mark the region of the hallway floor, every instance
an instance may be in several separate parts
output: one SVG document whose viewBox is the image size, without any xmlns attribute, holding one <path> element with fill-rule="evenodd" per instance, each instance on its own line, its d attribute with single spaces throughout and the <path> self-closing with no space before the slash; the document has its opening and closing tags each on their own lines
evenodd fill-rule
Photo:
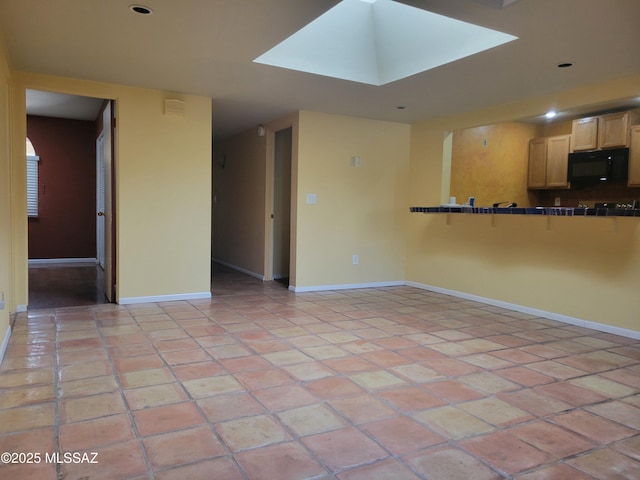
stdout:
<svg viewBox="0 0 640 480">
<path fill-rule="evenodd" d="M 42 265 L 29 266 L 28 274 L 29 290 L 29 309 L 58 308 L 72 306 L 79 306 L 103 304 L 107 302 L 104 291 L 104 274 L 102 269 L 94 264 L 46 264 Z"/>
<path fill-rule="evenodd" d="M 124 306 L 110 304 L 35 310 L 17 315 L 12 337 L 0 371 L 0 451 L 32 454 L 12 458 L 25 463 L 0 464 L 0 479 L 208 479 L 469 480 L 512 479 L 525 480 L 640 479 L 640 341 L 581 328 L 409 287 L 400 287 L 293 294 L 277 282 L 264 283 L 234 272 L 222 272 L 213 282 L 213 299 Z M 51 453 L 60 452 L 60 462 L 52 462 Z"/>
</svg>

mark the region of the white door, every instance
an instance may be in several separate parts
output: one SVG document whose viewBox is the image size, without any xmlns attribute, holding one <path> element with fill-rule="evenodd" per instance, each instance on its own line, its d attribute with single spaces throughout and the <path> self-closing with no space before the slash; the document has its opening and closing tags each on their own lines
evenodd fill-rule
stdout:
<svg viewBox="0 0 640 480">
<path fill-rule="evenodd" d="M 102 150 L 103 166 L 104 204 L 103 216 L 104 222 L 104 230 L 103 234 L 104 248 L 104 292 L 109 302 L 115 301 L 114 285 L 115 281 L 114 262 L 114 246 L 112 241 L 113 235 L 113 208 L 112 181 L 113 161 L 112 142 L 114 131 L 112 120 L 112 115 L 113 101 L 109 101 L 103 113 L 103 146 Z"/>
<path fill-rule="evenodd" d="M 105 250 L 105 200 L 104 177 L 104 132 L 101 133 L 96 142 L 96 212 L 97 216 L 96 223 L 96 254 L 98 265 L 104 270 L 105 266 L 104 262 Z"/>
</svg>

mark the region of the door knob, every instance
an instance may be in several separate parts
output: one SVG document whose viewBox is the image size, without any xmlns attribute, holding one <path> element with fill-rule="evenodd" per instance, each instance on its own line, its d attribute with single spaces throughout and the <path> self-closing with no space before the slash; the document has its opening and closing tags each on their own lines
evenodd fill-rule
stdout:
<svg viewBox="0 0 640 480">
<path fill-rule="evenodd" d="M 100 216 L 104 216 L 105 215 L 104 212 L 98 212 L 97 215 Z"/>
</svg>

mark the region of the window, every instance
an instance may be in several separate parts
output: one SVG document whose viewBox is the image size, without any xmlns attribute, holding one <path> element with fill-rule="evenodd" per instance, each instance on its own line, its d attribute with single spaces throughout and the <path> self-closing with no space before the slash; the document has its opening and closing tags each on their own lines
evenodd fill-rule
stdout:
<svg viewBox="0 0 640 480">
<path fill-rule="evenodd" d="M 27 155 L 26 159 L 27 165 L 27 209 L 28 217 L 38 217 L 38 172 L 39 156 L 37 156 L 34 148 L 30 140 L 27 137 L 26 142 L 26 151 Z"/>
</svg>

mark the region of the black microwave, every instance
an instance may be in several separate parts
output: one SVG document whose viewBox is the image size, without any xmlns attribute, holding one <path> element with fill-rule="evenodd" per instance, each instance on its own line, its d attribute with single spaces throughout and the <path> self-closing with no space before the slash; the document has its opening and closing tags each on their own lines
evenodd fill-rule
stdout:
<svg viewBox="0 0 640 480">
<path fill-rule="evenodd" d="M 568 157 L 568 182 L 593 182 L 622 180 L 626 181 L 628 176 L 628 164 L 629 148 L 621 148 L 619 149 L 612 149 L 570 153 Z"/>
</svg>

